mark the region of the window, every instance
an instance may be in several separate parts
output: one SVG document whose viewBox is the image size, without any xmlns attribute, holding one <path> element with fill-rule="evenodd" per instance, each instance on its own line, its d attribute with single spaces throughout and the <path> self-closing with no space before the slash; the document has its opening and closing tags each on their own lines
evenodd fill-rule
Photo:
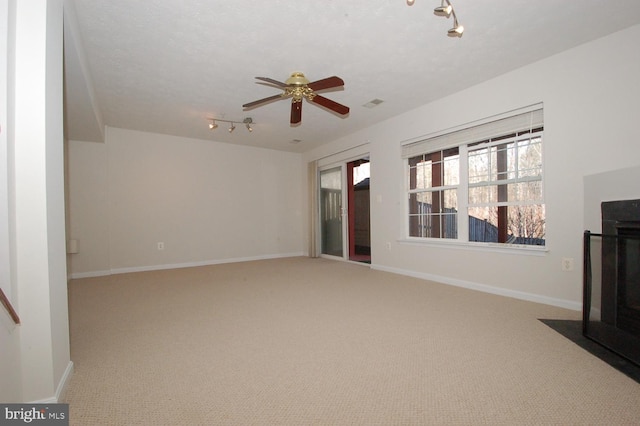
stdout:
<svg viewBox="0 0 640 426">
<path fill-rule="evenodd" d="M 408 236 L 413 238 L 446 239 L 474 242 L 545 246 L 545 208 L 543 194 L 543 162 L 542 147 L 543 135 L 542 108 L 534 110 L 403 146 L 403 155 L 407 162 Z"/>
<path fill-rule="evenodd" d="M 459 171 L 459 158 L 458 147 L 446 150 L 420 155 L 409 159 L 409 235 L 415 237 L 444 238 L 457 238 L 457 226 Z"/>
</svg>

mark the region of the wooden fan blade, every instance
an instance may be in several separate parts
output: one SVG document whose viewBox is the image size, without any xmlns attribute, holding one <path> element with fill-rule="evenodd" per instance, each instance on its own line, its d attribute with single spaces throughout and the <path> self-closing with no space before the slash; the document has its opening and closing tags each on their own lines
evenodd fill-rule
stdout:
<svg viewBox="0 0 640 426">
<path fill-rule="evenodd" d="M 306 86 L 315 91 L 322 90 L 335 87 L 344 86 L 344 81 L 340 78 L 336 76 L 332 76 L 324 79 L 309 83 L 309 84 Z"/>
<path fill-rule="evenodd" d="M 345 106 L 334 101 L 324 97 L 316 94 L 311 101 L 315 103 L 325 107 L 341 115 L 345 115 L 349 113 L 349 107 Z"/>
<path fill-rule="evenodd" d="M 288 85 L 284 83 L 267 77 L 255 77 L 256 79 L 271 83 L 272 84 L 276 85 L 276 86 L 284 88 Z"/>
<path fill-rule="evenodd" d="M 283 94 L 277 94 L 279 95 L 274 95 L 266 98 L 254 101 L 243 105 L 243 108 L 251 108 L 258 105 L 272 101 L 282 98 Z"/>
<path fill-rule="evenodd" d="M 291 114 L 290 124 L 297 124 L 301 122 L 301 117 L 302 101 L 292 101 Z"/>
</svg>

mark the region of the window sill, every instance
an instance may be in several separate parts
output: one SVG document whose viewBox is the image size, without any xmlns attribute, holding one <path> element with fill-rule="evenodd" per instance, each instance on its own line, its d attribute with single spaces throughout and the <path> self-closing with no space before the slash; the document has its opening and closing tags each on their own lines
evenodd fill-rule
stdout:
<svg viewBox="0 0 640 426">
<path fill-rule="evenodd" d="M 438 239 L 431 239 L 413 238 L 410 237 L 397 240 L 398 243 L 403 244 L 419 246 L 456 249 L 460 249 L 476 251 L 523 255 L 540 256 L 544 256 L 549 250 L 547 246 L 508 245 L 507 244 L 472 242 L 466 242 L 454 240 Z"/>
</svg>

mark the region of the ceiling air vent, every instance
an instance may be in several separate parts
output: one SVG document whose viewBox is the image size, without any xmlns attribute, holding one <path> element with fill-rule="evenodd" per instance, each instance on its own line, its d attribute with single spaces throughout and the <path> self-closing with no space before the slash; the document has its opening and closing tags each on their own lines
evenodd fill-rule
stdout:
<svg viewBox="0 0 640 426">
<path fill-rule="evenodd" d="M 384 102 L 383 100 L 379 99 L 376 98 L 364 104 L 363 106 L 367 108 L 373 108 L 379 105 Z"/>
</svg>

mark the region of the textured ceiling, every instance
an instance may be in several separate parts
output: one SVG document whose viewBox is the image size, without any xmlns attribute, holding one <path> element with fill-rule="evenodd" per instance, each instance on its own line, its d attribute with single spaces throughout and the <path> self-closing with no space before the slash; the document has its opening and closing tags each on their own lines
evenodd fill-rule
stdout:
<svg viewBox="0 0 640 426">
<path fill-rule="evenodd" d="M 640 2 L 636 0 L 534 0 L 452 0 L 458 19 L 466 31 L 461 39 L 446 36 L 453 20 L 433 15 L 433 8 L 440 5 L 439 0 L 416 0 L 412 7 L 403 0 L 108 0 L 67 0 L 65 31 L 66 123 L 69 139 L 99 140 L 101 125 L 282 150 L 302 152 L 509 71 L 640 22 Z M 322 95 L 352 108 L 349 115 L 343 118 L 305 101 L 300 126 L 289 125 L 290 100 L 279 100 L 245 112 L 242 104 L 280 93 L 276 88 L 256 83 L 256 75 L 283 81 L 294 71 L 301 71 L 312 81 L 335 75 L 345 80 L 344 90 L 324 91 Z M 213 132 L 208 129 L 208 116 L 239 121 L 251 116 L 255 124 L 251 134 L 241 124 L 231 135 L 223 124 Z M 385 101 L 373 109 L 362 106 L 375 98 Z M 86 117 L 93 114 L 97 121 Z"/>
</svg>

